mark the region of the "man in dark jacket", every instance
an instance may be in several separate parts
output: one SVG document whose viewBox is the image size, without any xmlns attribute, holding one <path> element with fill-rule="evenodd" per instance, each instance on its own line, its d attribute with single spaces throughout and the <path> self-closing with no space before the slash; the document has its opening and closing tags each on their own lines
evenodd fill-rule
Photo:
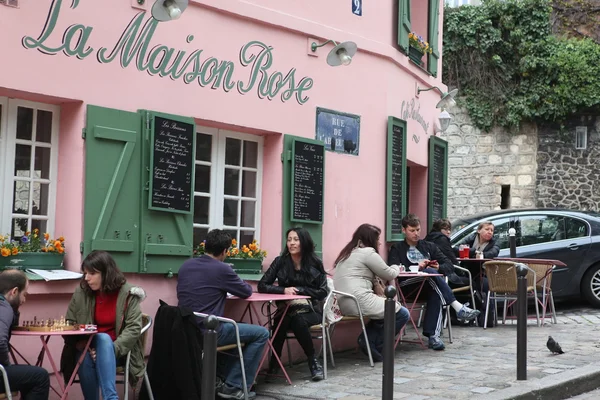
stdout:
<svg viewBox="0 0 600 400">
<path fill-rule="evenodd" d="M 9 343 L 12 326 L 18 324 L 18 309 L 25 302 L 29 283 L 25 274 L 19 270 L 5 270 L 0 275 L 0 363 L 5 368 L 11 391 L 20 391 L 22 400 L 47 400 L 49 395 L 49 374 L 44 368 L 27 365 L 11 365 L 9 357 L 10 344 Z M 0 394 L 5 392 L 4 383 L 0 378 Z"/>
<path fill-rule="evenodd" d="M 405 236 L 405 240 L 392 246 L 388 255 L 388 265 L 403 265 L 407 270 L 410 265 L 418 265 L 420 271 L 437 274 L 452 270 L 452 264 L 438 248 L 435 244 L 420 239 L 420 220 L 415 214 L 407 214 L 402 221 L 402 230 Z M 441 334 L 443 323 L 442 307 L 446 305 L 453 307 L 459 320 L 466 321 L 474 320 L 481 312 L 472 309 L 457 301 L 448 285 L 442 277 L 437 276 L 428 279 L 429 286 L 424 286 L 422 291 L 427 297 L 427 306 L 423 326 L 423 335 L 429 337 L 429 347 L 435 350 L 443 350 L 445 346 L 441 338 Z M 400 286 L 404 288 L 408 286 L 417 284 L 422 279 L 421 277 L 399 279 Z"/>
<path fill-rule="evenodd" d="M 181 267 L 178 274 L 177 294 L 180 306 L 196 312 L 218 316 L 223 316 L 227 293 L 246 299 L 252 295 L 252 288 L 237 275 L 230 265 L 223 262 L 232 241 L 231 236 L 223 230 L 215 229 L 208 233 L 205 243 L 205 255 L 187 260 Z M 238 324 L 241 343 L 245 343 L 243 353 L 248 389 L 252 386 L 269 334 L 268 330 L 262 326 L 249 324 Z M 218 388 L 218 395 L 223 398 L 234 399 L 244 399 L 240 361 L 236 358 L 224 354 L 223 360 L 219 360 L 218 377 L 224 380 L 224 384 Z M 217 342 L 218 347 L 237 343 L 235 327 L 231 324 L 220 324 Z M 254 398 L 256 393 L 250 392 L 249 397 Z M 200 327 L 203 321 L 198 320 Z"/>
</svg>

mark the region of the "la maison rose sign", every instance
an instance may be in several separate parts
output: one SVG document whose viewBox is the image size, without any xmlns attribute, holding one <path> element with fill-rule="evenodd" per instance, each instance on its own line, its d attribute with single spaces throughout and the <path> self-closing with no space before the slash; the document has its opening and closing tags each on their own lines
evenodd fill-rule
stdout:
<svg viewBox="0 0 600 400">
<path fill-rule="evenodd" d="M 138 71 L 182 81 L 187 84 L 197 81 L 200 86 L 228 92 L 235 88 L 241 94 L 255 92 L 259 98 L 271 100 L 278 97 L 284 103 L 293 98 L 300 106 L 309 100 L 308 93 L 313 86 L 313 79 L 309 77 L 298 78 L 296 67 L 284 72 L 277 71 L 272 68 L 273 60 L 273 48 L 259 41 L 250 41 L 241 47 L 238 61 L 220 60 L 214 57 L 203 54 L 203 50 L 197 49 L 191 52 L 156 43 L 154 36 L 160 23 L 143 11 L 137 14 L 123 30 L 117 42 L 112 46 L 95 49 L 88 45 L 88 40 L 93 34 L 93 27 L 81 24 L 72 24 L 62 32 L 55 32 L 57 22 L 67 11 L 63 10 L 63 0 L 52 0 L 46 21 L 38 37 L 24 36 L 21 44 L 27 49 L 36 49 L 45 55 L 55 55 L 62 52 L 65 56 L 85 59 L 93 55 L 100 64 L 107 64 L 117 60 L 124 69 L 131 65 Z M 239 69 L 245 69 L 248 73 L 244 79 L 236 79 Z M 79 6 L 80 0 L 73 0 L 69 9 L 75 9 Z M 185 38 L 188 45 L 196 39 L 192 33 Z"/>
</svg>

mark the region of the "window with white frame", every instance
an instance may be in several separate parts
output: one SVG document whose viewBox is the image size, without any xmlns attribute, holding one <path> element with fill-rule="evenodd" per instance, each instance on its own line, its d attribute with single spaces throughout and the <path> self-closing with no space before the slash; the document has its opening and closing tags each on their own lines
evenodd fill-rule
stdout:
<svg viewBox="0 0 600 400">
<path fill-rule="evenodd" d="M 58 148 L 59 106 L 10 99 L 3 102 L 0 125 L 0 161 L 0 184 L 4 191 L 0 205 L 0 222 L 1 232 L 10 234 L 13 239 L 18 239 L 27 232 L 37 228 L 42 232 L 52 233 L 54 225 L 58 156 Z"/>
<path fill-rule="evenodd" d="M 225 230 L 242 245 L 251 243 L 254 238 L 258 239 L 260 232 L 260 198 L 261 190 L 263 141 L 261 137 L 211 128 L 197 127 L 197 136 L 195 166 L 194 213 L 194 246 L 204 240 L 209 230 L 216 228 Z"/>
<path fill-rule="evenodd" d="M 587 147 L 587 127 L 585 126 L 578 126 L 576 127 L 575 144 L 575 148 L 578 149 L 584 149 L 584 151 Z"/>
</svg>

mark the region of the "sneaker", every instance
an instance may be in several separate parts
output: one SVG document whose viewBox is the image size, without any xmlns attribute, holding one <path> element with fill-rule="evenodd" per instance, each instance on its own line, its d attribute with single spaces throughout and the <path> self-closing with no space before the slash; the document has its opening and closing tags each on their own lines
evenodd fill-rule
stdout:
<svg viewBox="0 0 600 400">
<path fill-rule="evenodd" d="M 445 347 L 444 343 L 439 336 L 433 336 L 429 337 L 429 348 L 440 351 L 445 349 Z"/>
<path fill-rule="evenodd" d="M 215 393 L 219 393 L 225 384 L 223 379 L 217 376 L 216 378 L 215 385 Z"/>
<path fill-rule="evenodd" d="M 379 362 L 383 361 L 383 357 L 381 353 L 373 346 L 370 346 L 372 359 L 373 359 L 373 362 Z M 367 346 L 363 333 L 358 338 L 358 345 L 362 352 L 368 357 L 368 353 Z"/>
<path fill-rule="evenodd" d="M 245 400 L 244 390 L 224 384 L 221 389 L 217 394 L 217 395 L 222 398 L 228 399 Z M 256 398 L 256 392 L 249 392 L 247 398 L 252 399 Z"/>
<path fill-rule="evenodd" d="M 458 312 L 457 315 L 457 319 L 461 321 L 470 321 L 474 320 L 479 316 L 480 312 L 479 310 L 475 310 L 468 307 L 466 302 Z"/>
<path fill-rule="evenodd" d="M 324 373 L 323 368 L 316 358 L 315 357 L 308 361 L 309 367 L 311 373 L 311 377 L 313 381 L 319 381 L 324 379 Z"/>
</svg>

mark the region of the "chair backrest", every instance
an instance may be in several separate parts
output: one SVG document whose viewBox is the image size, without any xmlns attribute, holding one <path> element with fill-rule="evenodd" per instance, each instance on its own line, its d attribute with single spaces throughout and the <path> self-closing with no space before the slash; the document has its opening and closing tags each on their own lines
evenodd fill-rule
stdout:
<svg viewBox="0 0 600 400">
<path fill-rule="evenodd" d="M 516 263 L 508 261 L 488 261 L 483 264 L 488 280 L 490 292 L 503 293 L 516 293 L 517 289 L 517 282 Z"/>
<path fill-rule="evenodd" d="M 149 330 L 152 325 L 153 321 L 151 316 L 147 314 L 142 314 L 142 323 L 141 338 L 141 342 L 142 350 L 145 351 L 147 341 L 148 333 Z"/>
<path fill-rule="evenodd" d="M 333 324 L 339 321 L 344 317 L 339 306 L 337 297 L 334 292 L 333 279 L 327 277 L 328 288 L 329 292 L 324 304 L 323 308 L 325 320 L 328 324 Z"/>
<path fill-rule="evenodd" d="M 549 264 L 535 263 L 527 263 L 528 267 L 535 272 L 537 282 L 535 282 L 535 286 L 539 289 L 544 289 L 544 282 L 547 288 L 551 288 L 552 273 L 553 269 L 553 265 Z M 533 274 L 529 273 L 528 276 L 528 286 L 532 287 L 534 285 L 533 278 Z M 545 277 L 545 282 L 543 281 Z"/>
</svg>

